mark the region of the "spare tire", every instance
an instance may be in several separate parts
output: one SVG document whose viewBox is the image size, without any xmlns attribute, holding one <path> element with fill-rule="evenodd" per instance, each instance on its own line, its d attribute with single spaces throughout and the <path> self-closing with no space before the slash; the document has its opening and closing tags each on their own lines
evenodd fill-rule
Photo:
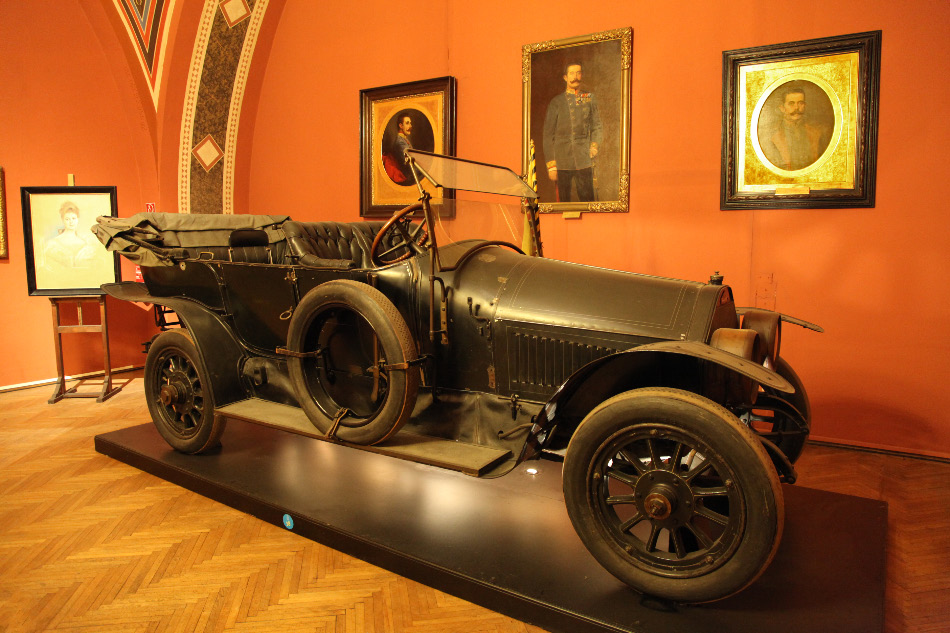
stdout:
<svg viewBox="0 0 950 633">
<path fill-rule="evenodd" d="M 347 442 L 368 445 L 383 441 L 400 429 L 412 413 L 419 387 L 420 371 L 415 365 L 417 354 L 408 326 L 394 305 L 378 290 L 366 284 L 350 280 L 335 280 L 320 285 L 306 294 L 294 312 L 289 325 L 288 342 L 290 375 L 298 403 L 315 427 L 325 434 Z"/>
</svg>

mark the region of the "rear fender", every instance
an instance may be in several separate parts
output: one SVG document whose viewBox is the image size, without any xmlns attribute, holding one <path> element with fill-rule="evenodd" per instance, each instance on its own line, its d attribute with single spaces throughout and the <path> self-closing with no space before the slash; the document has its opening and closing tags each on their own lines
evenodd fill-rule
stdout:
<svg viewBox="0 0 950 633">
<path fill-rule="evenodd" d="M 591 410 L 602 402 L 622 392 L 643 387 L 668 387 L 682 389 L 703 394 L 704 363 L 713 363 L 729 371 L 737 373 L 776 390 L 788 393 L 794 392 L 794 387 L 778 373 L 740 357 L 699 342 L 689 341 L 664 341 L 634 348 L 593 361 L 576 372 L 562 385 L 536 416 L 525 458 L 551 441 L 556 428 L 559 435 L 569 437 L 576 426 Z"/>
<path fill-rule="evenodd" d="M 115 298 L 128 301 L 157 304 L 174 310 L 182 324 L 187 328 L 206 368 L 216 404 L 222 406 L 246 398 L 246 393 L 240 378 L 240 366 L 246 354 L 228 326 L 218 314 L 194 301 L 177 297 L 156 297 L 151 295 L 142 282 L 121 282 L 102 286 L 103 291 Z"/>
</svg>

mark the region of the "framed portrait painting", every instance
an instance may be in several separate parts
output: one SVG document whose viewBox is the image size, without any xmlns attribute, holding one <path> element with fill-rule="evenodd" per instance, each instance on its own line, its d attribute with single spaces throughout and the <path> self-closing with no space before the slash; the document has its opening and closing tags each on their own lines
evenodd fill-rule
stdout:
<svg viewBox="0 0 950 633">
<path fill-rule="evenodd" d="M 28 288 L 30 295 L 89 295 L 102 294 L 100 285 L 120 281 L 120 270 L 117 255 L 106 250 L 91 231 L 97 217 L 105 215 L 117 216 L 116 186 L 82 186 L 60 187 L 21 187 L 21 195 Z"/>
<path fill-rule="evenodd" d="M 629 164 L 631 84 L 632 30 L 628 27 L 599 33 L 525 45 L 523 49 L 523 169 L 527 175 L 534 168 L 541 212 L 626 212 L 629 206 Z"/>
<path fill-rule="evenodd" d="M 456 149 L 456 79 L 448 76 L 439 78 L 361 90 L 361 162 L 360 214 L 364 217 L 387 217 L 397 210 L 417 201 L 420 195 L 415 179 L 405 158 L 405 149 L 414 149 L 454 156 Z M 453 191 L 431 187 L 425 183 L 432 198 L 433 207 L 442 217 L 451 216 L 455 206 L 443 203 L 455 197 Z"/>
<path fill-rule="evenodd" d="M 881 31 L 870 32 L 723 52 L 723 106 L 721 209 L 874 207 L 875 191 Z"/>
</svg>

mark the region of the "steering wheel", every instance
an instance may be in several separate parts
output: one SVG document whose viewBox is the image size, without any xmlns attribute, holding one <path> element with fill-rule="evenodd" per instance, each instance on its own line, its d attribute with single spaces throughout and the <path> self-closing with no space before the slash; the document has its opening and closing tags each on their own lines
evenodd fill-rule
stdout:
<svg viewBox="0 0 950 633">
<path fill-rule="evenodd" d="M 424 214 L 419 223 L 412 223 L 414 212 L 424 209 L 423 204 L 419 202 L 408 206 L 396 212 L 384 225 L 374 239 L 370 253 L 370 258 L 373 264 L 378 267 L 385 266 L 405 260 L 415 253 L 420 253 L 428 237 L 427 221 Z M 401 249 L 405 249 L 404 253 L 388 258 L 386 257 Z M 390 243 L 389 247 L 381 251 L 384 243 Z M 391 238 L 387 239 L 389 233 L 393 234 Z"/>
</svg>

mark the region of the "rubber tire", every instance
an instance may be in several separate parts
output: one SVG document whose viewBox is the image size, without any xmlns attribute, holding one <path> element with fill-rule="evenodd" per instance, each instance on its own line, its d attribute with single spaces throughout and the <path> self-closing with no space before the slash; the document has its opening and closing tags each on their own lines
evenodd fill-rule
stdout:
<svg viewBox="0 0 950 633">
<path fill-rule="evenodd" d="M 156 428 L 168 444 L 177 451 L 189 454 L 202 453 L 218 446 L 227 422 L 222 418 L 218 420 L 214 414 L 215 402 L 207 371 L 189 333 L 182 328 L 163 332 L 154 338 L 149 347 L 144 370 L 144 387 L 148 409 Z M 192 429 L 184 429 L 175 421 L 178 417 L 175 411 L 160 401 L 161 387 L 169 382 L 163 371 L 173 357 L 184 360 L 193 374 L 185 398 L 191 398 L 190 412 L 198 411 L 197 421 Z"/>
<path fill-rule="evenodd" d="M 329 308 L 346 308 L 361 316 L 372 328 L 380 342 L 386 363 L 392 365 L 416 361 L 417 353 L 408 326 L 394 305 L 378 290 L 366 284 L 350 280 L 334 280 L 320 285 L 308 292 L 295 310 L 289 325 L 288 350 L 305 352 L 307 336 L 317 316 Z M 361 445 L 372 445 L 383 441 L 397 432 L 409 418 L 414 408 L 420 381 L 420 371 L 414 367 L 389 372 L 388 390 L 384 401 L 366 424 L 358 427 L 339 426 L 335 434 L 340 440 Z M 288 362 L 290 376 L 299 405 L 316 428 L 326 435 L 331 429 L 336 411 L 325 411 L 317 402 L 308 385 L 308 363 L 314 363 L 314 359 L 291 356 Z"/>
<path fill-rule="evenodd" d="M 589 551 L 610 573 L 640 592 L 676 602 L 695 603 L 714 601 L 737 593 L 755 581 L 772 561 L 780 541 L 784 524 L 784 502 L 779 480 L 769 457 L 754 433 L 725 408 L 695 393 L 673 389 L 645 388 L 619 394 L 596 407 L 580 424 L 569 443 L 563 469 L 563 487 L 568 513 L 576 531 Z M 600 520 L 592 497 L 597 494 L 592 472 L 600 450 L 620 434 L 636 428 L 646 430 L 659 424 L 679 429 L 700 439 L 733 471 L 739 481 L 739 489 L 745 492 L 741 526 L 736 547 L 709 572 L 687 578 L 666 576 L 639 568 L 622 545 L 619 530 L 612 530 Z"/>
</svg>

